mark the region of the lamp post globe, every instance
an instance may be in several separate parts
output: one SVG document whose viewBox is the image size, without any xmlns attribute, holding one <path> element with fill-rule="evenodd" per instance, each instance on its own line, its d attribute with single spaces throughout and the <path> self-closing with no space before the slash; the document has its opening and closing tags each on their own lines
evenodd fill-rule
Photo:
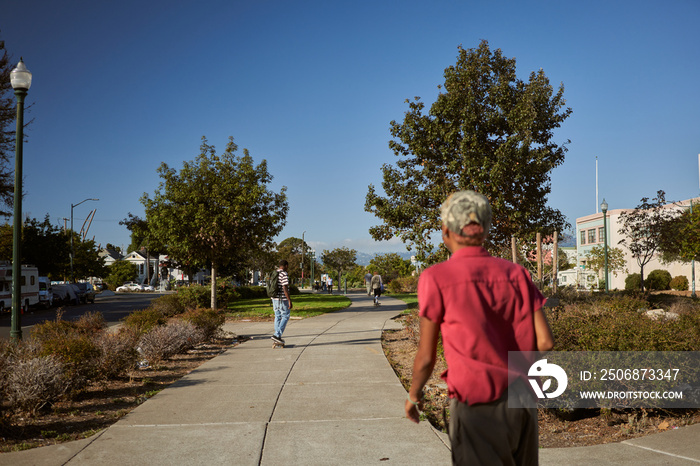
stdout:
<svg viewBox="0 0 700 466">
<path fill-rule="evenodd" d="M 12 276 L 12 307 L 10 336 L 12 340 L 21 340 L 22 336 L 21 325 L 21 260 L 22 198 L 23 134 L 24 100 L 31 85 L 32 75 L 27 69 L 22 58 L 16 67 L 11 71 L 10 76 L 11 85 L 17 99 L 16 128 L 15 157 L 15 172 L 13 209 L 13 253 Z"/>
<path fill-rule="evenodd" d="M 608 208 L 607 203 L 604 198 L 600 206 L 603 214 L 604 246 L 604 263 L 605 285 L 605 292 L 607 293 L 609 290 L 608 265 L 608 257 L 607 224 L 606 215 Z"/>
</svg>

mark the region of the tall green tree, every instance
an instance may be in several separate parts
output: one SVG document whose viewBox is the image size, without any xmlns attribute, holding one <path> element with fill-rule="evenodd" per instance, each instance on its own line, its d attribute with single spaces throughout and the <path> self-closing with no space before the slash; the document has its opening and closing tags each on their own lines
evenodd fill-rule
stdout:
<svg viewBox="0 0 700 466">
<path fill-rule="evenodd" d="M 378 254 L 370 260 L 369 270 L 376 270 L 382 277 L 384 283 L 387 284 L 391 281 L 399 277 L 409 276 L 415 269 L 410 260 L 403 259 L 398 253 L 388 253 L 386 254 Z"/>
<path fill-rule="evenodd" d="M 387 240 L 396 236 L 416 250 L 418 259 L 427 264 L 444 259 L 448 251 L 442 246 L 439 253 L 431 240 L 431 235 L 440 230 L 439 207 L 449 194 L 458 190 L 470 189 L 488 196 L 494 211 L 489 243 L 506 247 L 512 235 L 521 236 L 538 231 L 546 235 L 562 230 L 568 225 L 561 212 L 547 206 L 547 197 L 551 191 L 550 172 L 564 162 L 566 147 L 553 142 L 553 133 L 572 112 L 565 104 L 563 85 L 555 92 L 543 70 L 532 72 L 527 82 L 517 78 L 515 58 L 506 58 L 500 50 L 491 51 L 487 41 L 482 41 L 477 49 L 464 49 L 460 47 L 456 64 L 445 69 L 443 88 L 428 112 L 424 113 L 425 105 L 418 96 L 411 103 L 402 123 L 392 122 L 390 148 L 399 159 L 395 165 L 382 165 L 384 197 L 371 184 L 366 197 L 365 210 L 377 216 L 384 224 L 370 228 L 370 233 L 375 240 Z"/>
<path fill-rule="evenodd" d="M 659 246 L 659 250 L 663 261 L 667 263 L 678 261 L 683 262 L 700 261 L 700 204 L 695 204 L 692 208 L 684 211 L 677 217 L 672 219 L 665 225 L 664 230 Z"/>
<path fill-rule="evenodd" d="M 126 282 L 135 281 L 138 275 L 138 267 L 131 262 L 124 260 L 119 260 L 108 266 L 108 273 L 106 280 L 112 290 L 114 290 Z"/>
<path fill-rule="evenodd" d="M 290 237 L 280 242 L 277 247 L 279 259 L 285 259 L 289 262 L 288 272 L 290 280 L 295 281 L 301 278 L 302 253 L 304 261 L 304 277 L 307 278 L 310 276 L 311 266 L 311 249 L 305 241 L 300 238 Z"/>
<path fill-rule="evenodd" d="M 324 266 L 331 270 L 337 271 L 338 274 L 337 279 L 337 283 L 340 290 L 341 280 L 343 272 L 353 269 L 356 265 L 357 250 L 345 247 L 329 250 L 324 250 L 321 257 Z"/>
<path fill-rule="evenodd" d="M 65 232 L 59 227 L 51 225 L 48 213 L 42 222 L 34 218 L 26 220 L 22 228 L 22 263 L 36 265 L 41 275 L 45 275 L 53 279 L 65 279 L 70 277 L 70 232 Z M 74 248 L 75 252 L 74 263 L 74 273 L 77 278 L 82 279 L 92 277 L 103 277 L 106 273 L 104 261 L 99 255 L 98 247 L 93 240 L 83 240 L 77 232 L 73 232 Z M 12 225 L 6 224 L 0 227 L 0 260 L 12 261 Z"/>
<path fill-rule="evenodd" d="M 211 307 L 216 308 L 216 274 L 219 267 L 249 262 L 256 251 L 272 249 L 272 240 L 283 228 L 288 210 L 286 187 L 282 187 L 278 194 L 267 188 L 272 179 L 265 159 L 256 166 L 247 149 L 243 149 L 243 157 L 236 154 L 238 147 L 231 136 L 224 152 L 217 155 L 214 147 L 203 136 L 200 155 L 193 161 L 185 162 L 179 172 L 164 163 L 157 170 L 162 180 L 152 198 L 146 193 L 141 197 L 151 238 L 166 247 L 169 255 L 182 263 L 211 267 Z"/>
<path fill-rule="evenodd" d="M 622 212 L 619 217 L 620 228 L 618 232 L 622 237 L 618 244 L 625 246 L 636 260 L 640 267 L 641 285 L 641 291 L 644 291 L 644 266 L 652 259 L 659 249 L 666 227 L 670 221 L 678 215 L 677 211 L 666 207 L 665 192 L 659 189 L 656 197 L 651 200 L 645 197 L 641 199 L 640 203 L 634 210 Z"/>
<path fill-rule="evenodd" d="M 626 262 L 622 249 L 615 247 L 608 247 L 608 271 L 615 276 L 619 273 L 627 273 Z M 605 251 L 604 246 L 596 245 L 587 252 L 586 257 L 587 266 L 591 269 L 595 271 L 599 274 L 604 273 L 605 261 Z"/>
</svg>

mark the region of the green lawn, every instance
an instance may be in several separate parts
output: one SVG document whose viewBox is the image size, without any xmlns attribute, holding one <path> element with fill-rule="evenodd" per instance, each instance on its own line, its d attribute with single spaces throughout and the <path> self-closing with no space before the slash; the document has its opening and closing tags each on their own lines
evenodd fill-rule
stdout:
<svg viewBox="0 0 700 466">
<path fill-rule="evenodd" d="M 388 293 L 387 296 L 404 301 L 407 305 L 407 313 L 414 309 L 418 309 L 418 302 L 416 293 Z"/>
<path fill-rule="evenodd" d="M 351 303 L 350 299 L 344 296 L 339 295 L 317 294 L 303 293 L 291 296 L 293 307 L 291 311 L 291 316 L 301 317 L 305 318 L 314 316 L 347 308 Z M 268 298 L 261 298 L 259 299 L 248 299 L 235 301 L 229 308 L 226 315 L 230 317 L 241 318 L 257 318 L 274 316 L 271 300 Z"/>
</svg>

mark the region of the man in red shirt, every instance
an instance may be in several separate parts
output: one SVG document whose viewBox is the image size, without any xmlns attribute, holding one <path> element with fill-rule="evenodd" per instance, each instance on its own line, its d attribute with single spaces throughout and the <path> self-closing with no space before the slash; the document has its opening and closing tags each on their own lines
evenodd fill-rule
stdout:
<svg viewBox="0 0 700 466">
<path fill-rule="evenodd" d="M 448 370 L 441 375 L 447 383 L 451 399 L 449 431 L 454 464 L 538 464 L 537 411 L 533 408 L 508 408 L 508 391 L 518 399 L 529 396 L 527 383 L 522 379 L 527 374 L 509 372 L 508 351 L 549 351 L 553 346 L 553 337 L 542 309 L 545 299 L 532 282 L 528 273 L 522 266 L 489 255 L 482 245 L 488 234 L 491 221 L 491 209 L 487 198 L 472 191 L 460 191 L 450 196 L 441 207 L 443 242 L 453 255 L 449 260 L 431 267 L 421 274 L 418 286 L 418 296 L 420 312 L 420 341 L 414 364 L 412 383 L 405 405 L 406 416 L 417 424 L 422 403 L 422 389 L 432 373 L 435 363 L 438 338 L 441 333 Z"/>
</svg>

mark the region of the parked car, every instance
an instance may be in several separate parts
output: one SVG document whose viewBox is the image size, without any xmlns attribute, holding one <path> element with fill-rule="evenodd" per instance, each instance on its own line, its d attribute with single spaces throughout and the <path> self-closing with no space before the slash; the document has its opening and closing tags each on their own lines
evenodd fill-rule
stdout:
<svg viewBox="0 0 700 466">
<path fill-rule="evenodd" d="M 143 285 L 143 291 L 150 292 L 154 292 L 155 290 L 155 288 L 151 285 Z"/>
<path fill-rule="evenodd" d="M 133 282 L 129 282 L 125 283 L 121 286 L 116 288 L 116 292 L 134 292 L 143 291 L 144 289 L 143 285 Z"/>
<path fill-rule="evenodd" d="M 96 291 L 90 283 L 76 283 L 77 287 L 80 291 L 79 292 L 79 298 L 82 303 L 88 303 L 86 302 L 94 303 L 95 299 Z"/>
</svg>

